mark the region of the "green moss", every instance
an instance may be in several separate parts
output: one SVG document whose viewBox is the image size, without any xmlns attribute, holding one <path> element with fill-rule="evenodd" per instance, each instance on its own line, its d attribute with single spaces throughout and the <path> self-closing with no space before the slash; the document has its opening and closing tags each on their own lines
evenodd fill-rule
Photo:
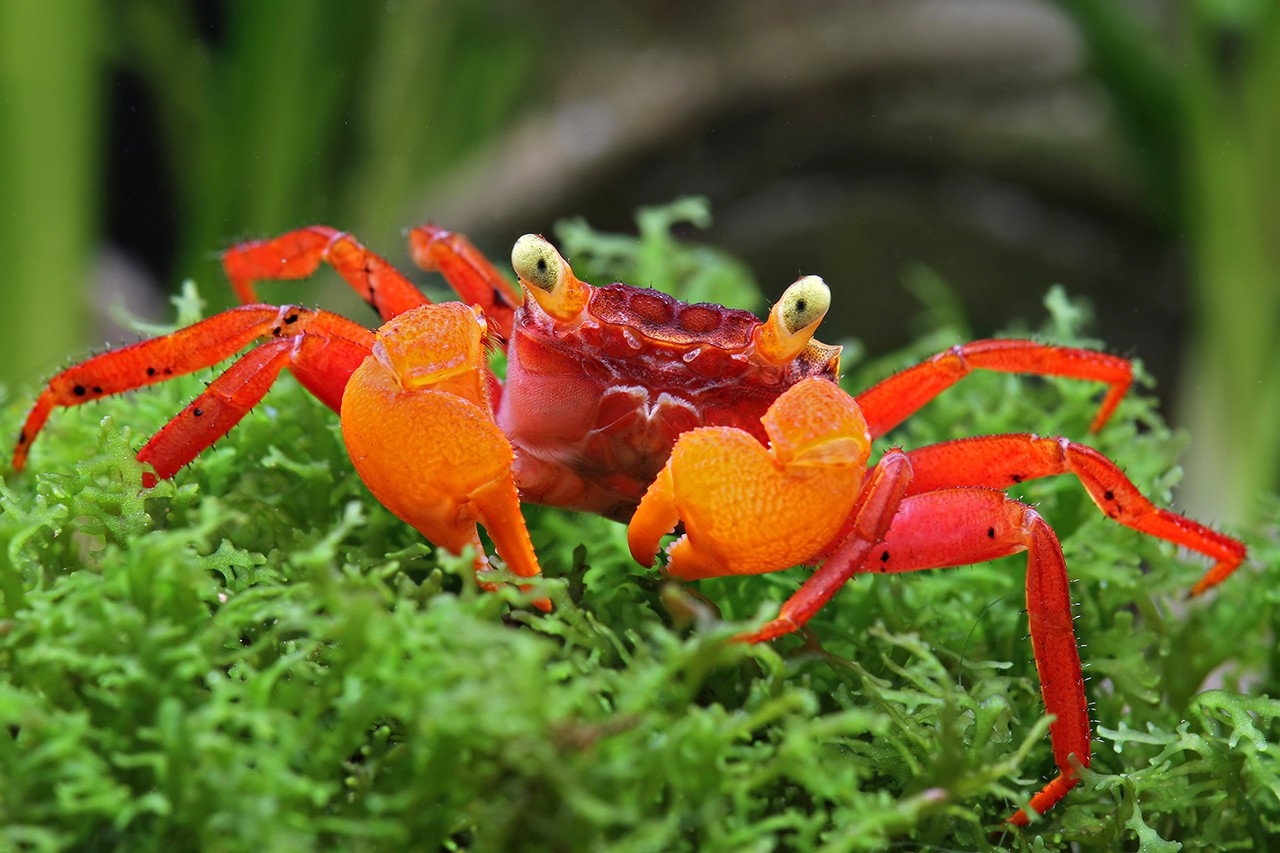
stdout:
<svg viewBox="0 0 1280 853">
<path fill-rule="evenodd" d="M 815 619 L 808 634 L 753 648 L 728 642 L 796 588 L 801 572 L 677 587 L 629 561 L 622 525 L 542 508 L 527 511 L 557 611 L 547 617 L 528 610 L 519 591 L 479 592 L 468 560 L 437 552 L 373 501 L 350 468 L 333 415 L 287 378 L 239 428 L 172 481 L 144 494 L 132 449 L 199 388 L 194 379 L 56 414 L 33 450 L 29 470 L 0 482 L 0 846 L 12 849 L 384 849 L 853 850 L 893 846 L 975 848 L 1053 769 L 1025 621 L 1020 558 L 955 570 L 857 580 Z M 1023 493 L 1059 531 L 1071 570 L 1097 734 L 1093 771 L 1045 820 L 1005 843 L 1021 850 L 1076 844 L 1107 849 L 1259 848 L 1280 830 L 1280 712 L 1276 642 L 1280 592 L 1255 570 L 1278 560 L 1274 528 L 1248 535 L 1252 564 L 1204 600 L 1183 601 L 1203 563 L 1105 520 L 1070 477 L 1027 484 Z M 970 377 L 890 437 L 906 447 L 966 434 L 1031 430 L 1084 437 L 1099 394 L 1089 384 L 988 375 Z M 1159 503 L 1168 505 L 1185 439 L 1162 424 L 1148 389 L 1140 388 L 1092 441 Z M 581 230 L 578 239 L 609 248 L 610 277 L 628 279 L 642 263 L 711 264 L 719 294 L 738 266 L 721 255 L 670 243 L 665 224 L 637 241 Z M 861 387 L 956 340 L 941 327 L 904 352 L 852 368 L 849 388 Z M 1078 344 L 1085 311 L 1053 290 L 1045 339 Z M 3 403 L 4 434 L 15 434 L 31 390 Z"/>
</svg>

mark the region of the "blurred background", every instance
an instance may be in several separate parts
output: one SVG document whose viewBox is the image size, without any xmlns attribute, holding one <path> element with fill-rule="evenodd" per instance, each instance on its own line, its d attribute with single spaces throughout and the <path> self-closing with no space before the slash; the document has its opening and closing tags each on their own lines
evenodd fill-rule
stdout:
<svg viewBox="0 0 1280 853">
<path fill-rule="evenodd" d="M 1112 352 L 1140 358 L 1156 379 L 1172 420 L 1192 434 L 1182 506 L 1207 521 L 1248 521 L 1280 471 L 1280 0 L 794 0 L 433 2 L 50 0 L 0 3 L 0 380 L 17 398 L 88 349 L 137 337 L 115 325 L 124 314 L 170 319 L 167 295 L 193 277 L 213 309 L 229 305 L 216 254 L 232 243 L 322 221 L 345 229 L 405 269 L 402 229 L 426 219 L 467 232 L 500 261 L 516 236 L 579 214 L 601 229 L 631 230 L 635 208 L 698 193 L 711 199 L 715 225 L 697 238 L 745 257 L 770 298 L 801 273 L 821 273 L 836 291 L 823 339 L 858 338 L 875 354 L 906 344 L 926 317 L 950 316 L 969 337 L 1041 321 L 1044 292 L 1056 281 L 1093 304 L 1097 334 Z M 372 316 L 332 281 L 312 288 L 263 288 L 268 299 L 322 303 L 366 321 Z"/>
</svg>

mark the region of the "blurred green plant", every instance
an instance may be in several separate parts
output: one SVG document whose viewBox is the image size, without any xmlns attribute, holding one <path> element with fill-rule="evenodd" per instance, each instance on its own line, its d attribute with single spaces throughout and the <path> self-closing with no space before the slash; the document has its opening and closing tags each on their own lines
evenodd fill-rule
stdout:
<svg viewBox="0 0 1280 853">
<path fill-rule="evenodd" d="M 136 394 L 59 412 L 33 449 L 28 472 L 0 480 L 0 847 L 28 850 L 210 848 L 233 850 L 397 849 L 852 850 L 898 846 L 977 849 L 1053 767 L 1025 625 L 1021 558 L 950 571 L 858 579 L 815 618 L 808 633 L 754 648 L 728 642 L 797 588 L 802 570 L 679 587 L 631 563 L 622 524 L 538 507 L 526 509 L 556 612 L 536 615 L 516 588 L 479 592 L 469 559 L 435 551 L 372 499 L 352 471 L 333 414 L 286 378 L 235 431 L 173 480 L 143 493 L 134 446 L 202 386 L 192 376 Z M 1280 831 L 1279 590 L 1247 568 L 1202 601 L 1182 600 L 1204 567 L 1103 517 L 1070 478 L 1027 483 L 1022 492 L 1058 530 L 1071 569 L 1097 736 L 1093 769 L 1060 807 L 1026 832 L 1004 838 L 1006 847 L 1174 850 L 1182 840 L 1205 849 L 1261 848 Z M 908 447 L 967 434 L 1030 430 L 1083 436 L 1099 391 L 1082 383 L 975 374 L 893 434 Z M 1168 503 L 1186 440 L 1163 425 L 1151 396 L 1139 386 L 1096 440 L 1157 503 Z M 700 280 L 742 267 L 714 253 L 673 244 L 664 229 L 637 240 L 580 231 L 580 253 L 617 259 L 611 274 L 626 278 L 644 264 L 655 281 Z M 849 387 L 861 387 L 964 337 L 956 326 L 936 326 L 907 350 L 854 368 Z M 1088 312 L 1055 289 L 1043 338 L 1079 346 Z M 1257 565 L 1280 562 L 1272 497 L 1272 526 L 1247 537 Z M 29 396 L 0 404 L 0 434 L 14 434 Z M 756 298 L 742 278 L 736 302 Z M 710 264 L 690 278 L 689 258 Z M 190 293 L 179 322 L 192 320 Z"/>
<path fill-rule="evenodd" d="M 357 6 L 338 0 L 291 4 L 233 0 L 210 7 L 219 20 L 216 44 L 193 4 L 146 0 L 74 0 L 58 4 L 0 4 L 0 256 L 6 259 L 7 286 L 0 289 L 0 311 L 7 333 L 0 337 L 0 381 L 14 382 L 47 372 L 84 342 L 89 309 L 85 286 L 102 230 L 98 209 L 106 152 L 103 113 L 109 74 L 127 73 L 140 82 L 160 129 L 162 161 L 152 167 L 166 172 L 175 196 L 178 233 L 173 281 L 209 274 L 211 253 L 236 237 L 278 233 L 306 222 L 337 221 L 359 233 L 392 233 L 403 225 L 413 194 L 501 129 L 518 108 L 539 48 L 536 5 L 414 2 Z M 214 308 L 231 304 L 231 293 L 208 289 Z"/>
<path fill-rule="evenodd" d="M 97 228 L 95 208 L 99 181 L 96 140 L 101 119 L 100 76 L 103 60 L 101 37 L 103 10 L 97 0 L 70 0 L 64 3 L 0 3 L 0 258 L 4 259 L 4 284 L 0 288 L 0 314 L 6 332 L 0 335 L 0 382 L 44 373 L 61 358 L 83 346 L 90 308 L 84 295 Z"/>
<path fill-rule="evenodd" d="M 215 48 L 200 36 L 190 6 L 154 0 L 132 0 L 121 15 L 118 62 L 138 73 L 151 87 L 164 132 L 168 168 L 183 211 L 193 219 L 183 229 L 177 271 L 181 278 L 208 271 L 199 261 L 228 239 L 229 226 L 253 235 L 276 233 L 306 222 L 340 217 L 347 227 L 365 233 L 387 233 L 401 227 L 409 196 L 501 128 L 516 107 L 538 44 L 529 31 L 534 24 L 514 6 L 501 10 L 474 3 L 415 2 L 389 5 L 375 13 L 358 11 L 342 0 L 322 0 L 297 6 L 240 0 L 225 4 L 223 44 Z"/>
<path fill-rule="evenodd" d="M 555 229 L 561 251 L 573 261 L 576 270 L 589 281 L 620 280 L 637 286 L 654 287 L 688 302 L 710 302 L 753 311 L 764 305 L 763 294 L 745 264 L 715 247 L 681 242 L 672 231 L 685 226 L 706 229 L 712 224 L 709 202 L 703 197 L 691 196 L 678 199 L 668 204 L 640 209 L 635 216 L 638 236 L 600 232 L 580 218 L 569 218 L 558 222 Z"/>
<path fill-rule="evenodd" d="M 1199 510 L 1238 520 L 1260 517 L 1259 497 L 1280 485 L 1280 335 L 1280 156 L 1280 0 L 1190 0 L 1175 4 L 1176 46 L 1160 28 L 1142 26 L 1128 5 L 1104 0 L 1058 0 L 1078 24 L 1091 51 L 1095 73 L 1112 97 L 1117 117 L 1129 138 L 1133 155 L 1143 169 L 1157 216 L 1187 244 L 1191 273 L 1192 342 L 1183 371 L 1179 419 L 1197 438 L 1188 460 L 1187 499 Z"/>
</svg>

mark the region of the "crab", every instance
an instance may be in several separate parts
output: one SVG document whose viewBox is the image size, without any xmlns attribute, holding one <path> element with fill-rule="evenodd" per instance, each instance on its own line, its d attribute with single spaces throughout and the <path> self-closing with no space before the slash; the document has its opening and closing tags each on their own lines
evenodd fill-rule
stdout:
<svg viewBox="0 0 1280 853">
<path fill-rule="evenodd" d="M 975 369 L 1099 381 L 1107 386 L 1091 430 L 1103 427 L 1133 382 L 1130 362 L 1104 353 L 1013 339 L 983 340 L 955 346 L 852 397 L 838 386 L 840 349 L 814 339 L 832 297 L 820 277 L 804 276 L 788 287 L 763 321 L 748 312 L 709 304 L 687 304 L 658 291 L 616 283 L 596 287 L 580 280 L 550 241 L 529 233 L 515 242 L 511 261 L 520 286 L 512 286 L 464 236 L 430 225 L 410 231 L 410 252 L 420 267 L 441 272 L 463 301 L 433 305 L 409 280 L 347 233 L 319 225 L 232 247 L 221 258 L 241 305 L 169 334 L 99 354 L 54 376 L 38 397 L 17 439 L 12 465 L 18 470 L 51 412 L 214 366 L 250 347 L 140 449 L 145 488 L 174 475 L 254 408 L 285 368 L 338 415 L 351 462 L 374 497 L 434 544 L 455 553 L 475 547 L 478 569 L 487 565 L 477 526 L 484 526 L 500 559 L 521 579 L 541 573 L 520 509 L 523 501 L 587 511 L 628 523 L 628 545 L 638 563 L 652 565 L 667 534 L 679 533 L 666 550 L 665 573 L 682 580 L 771 572 L 799 564 L 818 567 L 769 622 L 738 639 L 761 643 L 800 629 L 853 575 L 951 567 L 1027 552 L 1026 610 L 1058 774 L 1007 821 L 1020 826 L 1060 801 L 1089 764 L 1091 731 L 1062 549 L 1053 530 L 1032 507 L 1006 495 L 1005 488 L 1035 478 L 1072 473 L 1104 514 L 1125 526 L 1206 555 L 1214 564 L 1191 590 L 1196 596 L 1227 578 L 1247 556 L 1242 543 L 1148 501 L 1111 460 L 1067 438 L 1016 434 L 971 437 L 871 458 L 872 443 Z M 255 281 L 305 278 L 327 262 L 381 315 L 376 332 L 326 310 L 258 302 Z M 507 351 L 505 383 L 489 370 L 487 354 L 495 345 Z"/>
</svg>

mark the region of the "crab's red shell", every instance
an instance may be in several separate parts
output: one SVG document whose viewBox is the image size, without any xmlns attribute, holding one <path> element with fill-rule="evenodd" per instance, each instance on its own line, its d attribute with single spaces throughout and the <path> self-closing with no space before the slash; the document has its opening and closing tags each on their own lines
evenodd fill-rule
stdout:
<svg viewBox="0 0 1280 853">
<path fill-rule="evenodd" d="M 711 304 L 686 304 L 660 291 L 616 283 L 591 289 L 585 312 L 572 323 L 556 319 L 531 299 L 517 312 L 508 350 L 506 387 L 497 408 L 497 422 L 517 450 L 516 476 L 526 500 L 590 511 L 623 520 L 629 518 L 681 434 L 700 426 L 736 427 L 765 442 L 761 419 L 770 404 L 786 389 L 811 376 L 836 381 L 840 348 L 812 342 L 792 361 L 777 366 L 754 358 L 754 343 L 762 320 L 748 312 Z"/>
</svg>

